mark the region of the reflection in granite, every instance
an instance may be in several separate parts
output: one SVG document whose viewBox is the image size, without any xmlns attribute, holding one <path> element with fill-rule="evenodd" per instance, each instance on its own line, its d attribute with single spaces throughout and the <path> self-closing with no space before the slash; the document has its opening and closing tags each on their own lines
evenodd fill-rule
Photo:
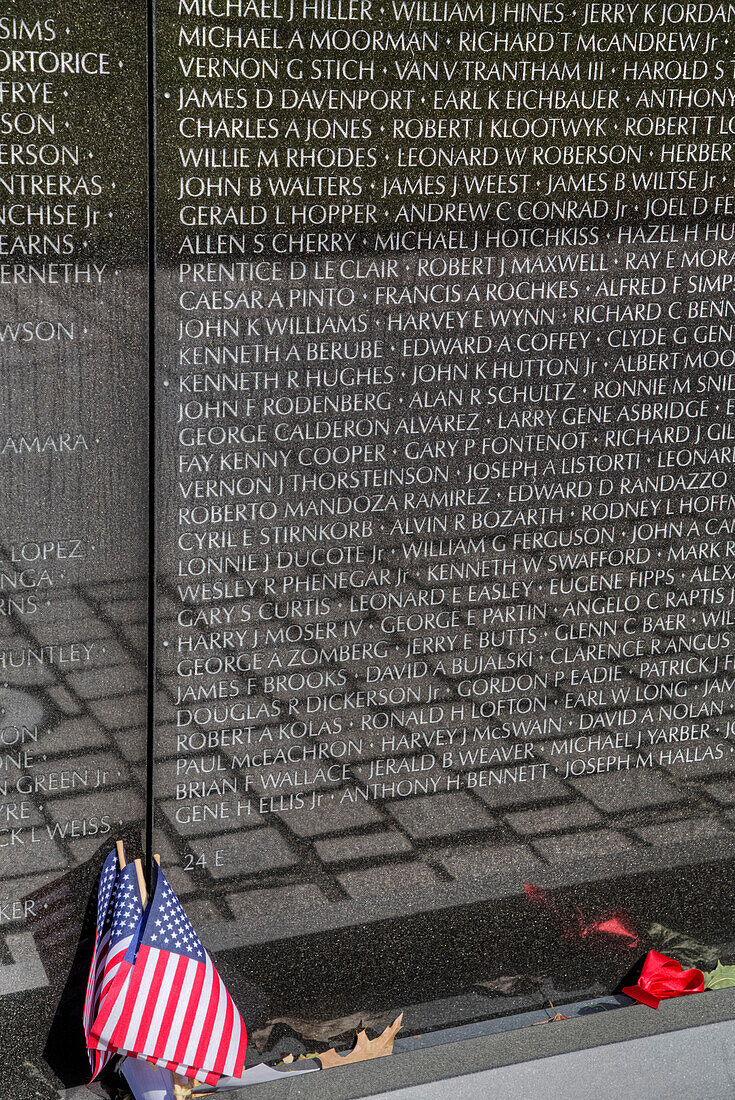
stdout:
<svg viewBox="0 0 735 1100">
<path fill-rule="evenodd" d="M 125 836 L 131 851 L 141 851 L 145 804 L 145 759 L 147 304 L 145 197 L 139 182 L 145 175 L 145 7 L 137 2 L 46 5 L 27 0 L 12 5 L 15 22 L 3 18 L 2 46 L 17 49 L 17 67 L 2 71 L 3 118 L 21 119 L 12 137 L 3 129 L 0 210 L 0 408 L 0 515 L 0 894 L 0 1048 L 4 1051 L 3 1094 L 21 1100 L 57 1098 L 62 1087 L 80 1085 L 90 1077 L 80 1017 L 93 934 L 90 909 L 101 864 L 114 838 Z M 31 76 L 22 59 L 38 49 L 45 51 L 46 83 Z M 62 54 L 86 59 L 86 72 L 56 72 L 53 64 Z M 43 128 L 43 172 L 33 163 L 39 135 L 27 131 L 29 116 Z M 9 75 L 24 97 L 9 101 Z"/>
<path fill-rule="evenodd" d="M 322 1019 L 403 1008 L 412 1032 L 616 989 L 665 926 L 729 957 L 733 949 L 732 689 L 707 662 L 675 661 L 709 632 L 727 669 L 727 619 L 712 618 L 711 592 L 698 574 L 695 491 L 645 487 L 671 452 L 711 428 L 714 442 L 729 435 L 723 400 L 682 413 L 666 401 L 673 376 L 706 387 L 711 368 L 675 358 L 680 302 L 696 317 L 702 293 L 681 283 L 695 250 L 732 227 L 705 229 L 704 207 L 639 174 L 577 170 L 602 137 L 626 141 L 631 163 L 661 168 L 668 140 L 642 127 L 658 85 L 652 69 L 625 80 L 614 65 L 646 63 L 625 40 L 600 62 L 594 47 L 559 46 L 559 33 L 591 40 L 594 6 L 486 6 L 469 29 L 457 14 L 432 23 L 423 5 L 386 5 L 366 19 L 295 4 L 262 22 L 252 9 L 215 19 L 165 3 L 158 7 L 159 264 L 157 269 L 159 570 L 156 846 L 166 846 L 190 913 L 235 989 L 246 974 L 260 989 L 264 1013 Z M 734 522 L 728 445 L 691 458 L 692 470 L 714 471 L 725 491 L 707 498 L 724 533 Z M 711 189 L 710 214 L 728 215 L 729 169 L 688 178 L 691 190 Z M 517 973 L 537 980 L 522 999 L 477 995 L 476 985 Z M 633 284 L 633 264 L 651 265 L 657 239 L 679 282 Z M 204 107 L 224 84 L 224 63 L 244 102 L 236 112 Z M 371 71 L 352 85 L 340 67 L 348 40 Z M 336 175 L 322 161 L 337 148 L 344 154 L 339 200 L 318 193 Z M 589 931 L 615 913 L 636 933 L 619 941 Z M 703 341 L 711 356 L 732 354 L 727 327 Z M 258 75 L 246 79 L 243 40 L 258 44 Z M 639 503 L 651 498 L 672 521 L 663 526 Z M 728 255 L 719 252 L 707 274 L 727 277 Z M 707 53 L 722 61 L 722 45 L 707 39 Z M 732 598 L 731 576 L 724 573 L 722 601 Z M 625 30 L 647 33 L 633 12 Z M 657 335 L 642 345 L 646 315 Z M 541 95 L 563 104 L 550 114 Z"/>
<path fill-rule="evenodd" d="M 687 175 L 679 207 L 673 180 L 625 176 L 614 190 L 596 172 L 575 183 L 549 169 L 555 149 L 548 126 L 585 128 L 533 105 L 503 115 L 497 96 L 552 86 L 562 96 L 593 85 L 615 128 L 648 75 L 625 81 L 613 69 L 546 69 L 541 81 L 491 68 L 504 51 L 527 62 L 534 31 L 488 49 L 448 15 L 446 26 L 380 9 L 361 84 L 342 67 L 347 5 L 289 19 L 292 91 L 277 70 L 278 2 L 229 19 L 230 51 L 207 39 L 208 5 L 158 5 L 159 211 L 157 338 L 159 556 L 154 848 L 252 1029 L 279 1015 L 317 1021 L 404 1008 L 406 1031 L 420 1032 L 616 989 L 651 945 L 662 949 L 688 934 L 705 961 L 731 959 L 735 761 L 731 745 L 732 685 L 705 660 L 674 660 L 717 633 L 721 673 L 730 671 L 726 610 L 734 592 L 728 566 L 715 562 L 696 523 L 647 525 L 623 506 L 646 495 L 628 480 L 672 459 L 645 426 L 666 428 L 666 448 L 713 429 L 712 449 L 692 467 L 714 471 L 728 492 L 659 491 L 675 518 L 715 517 L 724 538 L 733 523 L 727 387 L 689 414 L 638 403 L 632 380 L 651 372 L 653 397 L 677 351 L 676 306 L 704 312 L 702 285 L 614 284 L 616 265 L 652 264 L 657 232 L 669 270 L 727 276 L 728 252 L 690 257 L 728 222 L 710 225 L 688 191 L 711 193 L 710 216 L 731 217 L 728 175 Z M 4 516 L 0 602 L 0 825 L 0 1046 L 9 1052 L 14 1097 L 52 1097 L 87 1076 L 78 1018 L 90 943 L 89 904 L 103 855 L 117 835 L 138 850 L 146 808 L 147 320 L 149 284 L 145 263 L 145 7 L 127 2 L 113 9 L 86 2 L 55 14 L 59 42 L 109 52 L 110 76 L 52 80 L 59 125 L 102 179 L 89 232 L 70 228 L 73 262 L 98 265 L 63 285 L 2 284 L 0 499 Z M 514 163 L 506 118 L 538 127 L 533 173 L 446 169 L 448 179 L 484 201 L 438 222 L 417 187 L 442 187 L 426 164 L 469 141 Z M 555 186 L 601 190 L 573 230 L 535 204 L 543 232 L 498 190 L 521 177 L 546 200 Z M 327 175 L 316 170 L 337 139 L 362 172 L 338 184 L 366 194 L 325 229 L 306 225 Z M 606 279 L 605 299 L 667 307 L 653 351 L 621 350 L 618 319 L 591 313 Z M 560 21 L 575 34 L 589 7 L 511 5 L 482 15 L 486 28 Z M 218 89 L 244 30 L 261 67 L 257 87 Z M 716 328 L 703 345 L 726 358 L 686 366 L 697 388 L 726 377 L 729 331 Z M 552 485 L 584 484 L 594 472 L 594 492 L 543 508 Z M 659 164 L 661 135 L 637 135 L 631 156 Z M 229 190 L 238 232 L 220 232 L 212 209 L 223 207 Z M 323 122 L 315 115 L 334 95 L 359 107 Z M 614 914 L 633 932 L 618 942 L 596 928 Z M 603 422 L 601 409 L 643 434 L 632 443 Z M 462 307 L 474 317 L 468 334 L 440 327 Z M 360 337 L 360 367 L 344 366 L 348 335 Z M 569 282 L 585 257 L 573 303 L 554 299 Z M 41 321 L 27 342 L 8 334 L 29 317 Z M 517 299 L 530 279 L 545 290 L 521 308 Z M 243 296 L 231 311 L 214 296 L 233 289 Z M 602 645 L 615 636 L 629 644 L 620 659 Z M 708 36 L 704 53 L 720 63 L 723 47 Z M 325 46 L 302 53 L 315 27 Z M 204 121 L 194 140 L 180 116 Z M 570 411 L 554 453 L 555 419 Z M 419 56 L 432 47 L 436 72 Z"/>
</svg>

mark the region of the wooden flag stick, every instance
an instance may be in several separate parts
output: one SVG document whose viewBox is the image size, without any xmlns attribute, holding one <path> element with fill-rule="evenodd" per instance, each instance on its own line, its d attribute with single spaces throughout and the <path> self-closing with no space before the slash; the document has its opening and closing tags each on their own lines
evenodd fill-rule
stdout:
<svg viewBox="0 0 735 1100">
<path fill-rule="evenodd" d="M 144 876 L 141 859 L 139 858 L 134 861 L 138 882 L 142 906 L 145 910 L 147 903 L 147 889 Z"/>
<path fill-rule="evenodd" d="M 191 1095 L 191 1090 L 197 1083 L 171 1071 L 172 1083 L 175 1100 L 188 1100 Z M 137 858 L 134 862 L 142 906 L 145 911 L 148 900 L 148 894 L 141 859 Z M 123 841 L 116 841 L 116 848 L 120 869 L 126 868 L 126 859 Z M 154 854 L 154 859 L 160 866 L 160 855 Z"/>
<path fill-rule="evenodd" d="M 186 1078 L 172 1071 L 173 1091 L 175 1100 L 186 1100 L 191 1094 L 191 1090 L 193 1083 Z"/>
</svg>

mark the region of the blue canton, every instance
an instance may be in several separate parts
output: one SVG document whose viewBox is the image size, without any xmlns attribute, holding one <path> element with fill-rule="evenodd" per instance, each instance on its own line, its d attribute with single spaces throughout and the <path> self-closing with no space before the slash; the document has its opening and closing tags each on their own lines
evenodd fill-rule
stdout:
<svg viewBox="0 0 735 1100">
<path fill-rule="evenodd" d="M 138 888 L 137 873 L 133 864 L 129 864 L 121 871 L 117 881 L 114 900 L 111 934 L 111 946 L 134 933 L 140 922 L 143 912 Z"/>
<path fill-rule="evenodd" d="M 194 929 L 160 868 L 157 868 L 155 889 L 142 942 L 148 946 L 187 957 L 197 962 L 205 960 L 206 953 Z"/>
<path fill-rule="evenodd" d="M 111 926 L 113 913 L 111 903 L 115 890 L 118 863 L 116 854 L 113 850 L 108 856 L 103 867 L 98 890 L 97 925 L 100 935 Z"/>
</svg>

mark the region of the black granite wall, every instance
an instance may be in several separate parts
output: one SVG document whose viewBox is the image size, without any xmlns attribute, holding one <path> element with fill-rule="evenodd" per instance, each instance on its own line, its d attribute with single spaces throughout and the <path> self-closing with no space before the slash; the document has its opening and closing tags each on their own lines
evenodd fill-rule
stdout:
<svg viewBox="0 0 735 1100">
<path fill-rule="evenodd" d="M 156 267 L 147 269 L 146 9 L 35 11 L 24 2 L 14 21 L 0 19 L 2 318 L 3 667 L 6 671 L 0 887 L 8 1043 L 25 1052 L 29 1011 L 48 1022 L 83 970 L 79 924 L 103 856 L 121 831 L 139 848 L 151 752 L 155 849 L 255 1032 L 281 1017 L 315 1022 L 405 1008 L 412 1033 L 615 989 L 651 945 L 672 952 L 685 936 L 704 962 L 728 957 L 731 942 L 733 598 L 733 122 L 731 6 L 710 4 L 422 3 L 167 0 L 156 7 Z M 18 1090 L 83 1079 L 69 1046 L 56 1058 L 44 1023 Z M 155 614 L 155 727 L 146 732 L 146 623 Z M 155 605 L 148 600 L 147 498 L 156 488 Z M 149 376 L 155 393 L 157 451 L 146 455 Z M 155 275 L 155 325 L 146 324 Z"/>
<path fill-rule="evenodd" d="M 139 4 L 24 4 L 14 4 L 0 19 L 0 341 L 2 429 L 0 433 L 0 826 L 0 953 L 1 1029 L 7 1096 L 57 1096 L 58 1082 L 73 1084 L 88 1077 L 80 1014 L 89 927 L 83 922 L 105 852 L 119 833 L 140 846 L 145 812 L 145 726 L 147 309 L 145 156 L 145 8 Z"/>
</svg>

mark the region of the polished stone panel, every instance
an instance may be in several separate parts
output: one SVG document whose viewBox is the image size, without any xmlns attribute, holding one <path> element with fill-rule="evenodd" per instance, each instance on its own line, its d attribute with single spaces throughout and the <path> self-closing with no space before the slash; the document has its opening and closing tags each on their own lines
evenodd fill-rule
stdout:
<svg viewBox="0 0 735 1100">
<path fill-rule="evenodd" d="M 118 834 L 140 850 L 145 809 L 155 809 L 153 847 L 242 1010 L 252 1036 L 251 1056 L 346 1038 L 357 1014 L 376 1027 L 401 1008 L 411 1035 L 617 990 L 651 946 L 703 967 L 731 959 L 735 758 L 732 745 L 733 455 L 731 68 L 726 12 L 688 6 L 342 0 L 161 0 L 156 22 L 157 270 L 146 269 L 146 6 L 42 8 L 25 1 L 15 20 L 0 17 L 0 84 L 0 338 L 2 558 L 0 565 L 0 989 L 15 1095 L 51 1097 L 86 1078 L 79 1003 L 90 945 L 84 920 L 103 856 Z M 153 776 L 146 775 L 147 500 L 151 477 L 157 490 L 156 711 Z M 155 273 L 156 454 L 147 456 L 148 307 Z"/>
<path fill-rule="evenodd" d="M 102 862 L 114 838 L 121 835 L 140 853 L 145 812 L 145 726 L 147 315 L 145 152 L 145 7 L 140 4 L 35 4 L 24 0 L 0 19 L 2 114 L 0 189 L 0 512 L 2 519 L 0 562 L 0 1045 L 4 1052 L 3 1090 L 16 1098 L 57 1097 L 60 1086 L 80 1084 L 90 1076 L 80 1022 L 91 945 L 85 915 Z"/>
<path fill-rule="evenodd" d="M 159 721 L 156 733 L 157 834 L 194 920 L 259 1024 L 288 1016 L 259 1045 L 303 1035 L 307 1023 L 405 1008 L 410 1033 L 616 989 L 650 946 L 673 950 L 682 934 L 697 940 L 702 965 L 730 951 L 733 854 L 730 644 L 732 485 L 728 390 L 731 343 L 724 243 L 732 231 L 732 169 L 698 126 L 727 130 L 725 40 L 659 6 L 611 15 L 594 4 L 388 4 L 158 6 L 159 290 Z M 717 121 L 685 121 L 694 81 Z M 605 923 L 614 916 L 630 934 L 614 935 Z"/>
</svg>

